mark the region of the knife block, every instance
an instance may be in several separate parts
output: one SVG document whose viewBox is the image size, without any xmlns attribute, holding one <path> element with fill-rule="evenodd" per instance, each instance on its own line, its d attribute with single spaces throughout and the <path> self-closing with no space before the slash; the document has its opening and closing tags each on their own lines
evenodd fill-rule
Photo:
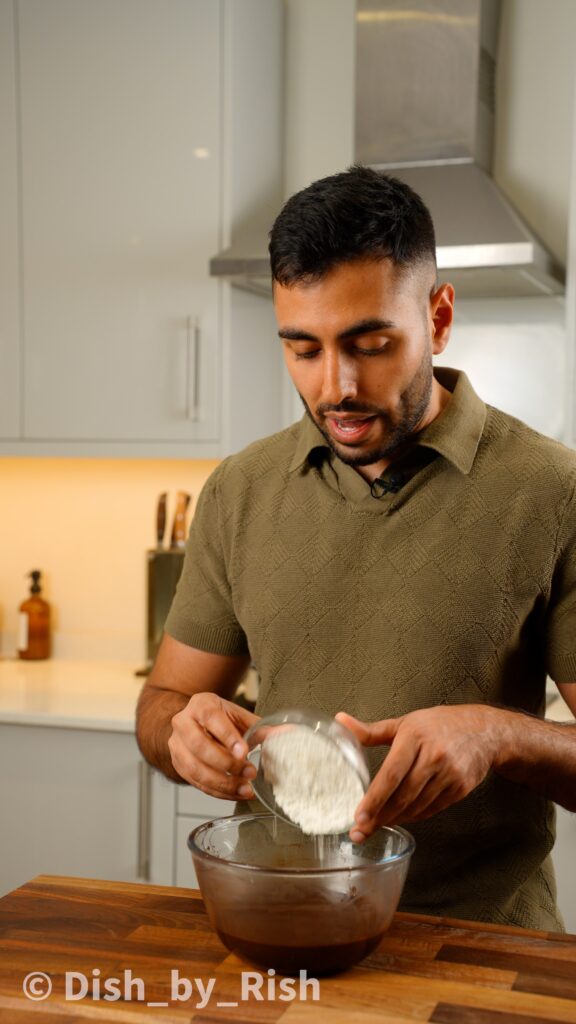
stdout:
<svg viewBox="0 0 576 1024">
<path fill-rule="evenodd" d="M 184 559 L 184 550 L 148 550 L 147 555 L 147 657 L 150 668 L 154 660 L 163 634 L 164 626 L 181 573 Z"/>
</svg>

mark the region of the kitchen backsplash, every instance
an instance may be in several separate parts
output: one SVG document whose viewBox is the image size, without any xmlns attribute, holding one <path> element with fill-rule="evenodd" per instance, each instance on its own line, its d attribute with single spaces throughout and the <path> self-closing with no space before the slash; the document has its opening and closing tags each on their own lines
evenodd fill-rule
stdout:
<svg viewBox="0 0 576 1024">
<path fill-rule="evenodd" d="M 434 359 L 437 364 L 458 367 L 466 372 L 476 390 L 485 401 L 514 415 L 542 433 L 563 440 L 569 440 L 567 375 L 568 365 L 564 297 L 549 297 L 518 299 L 462 300 L 456 296 L 455 321 L 449 343 L 443 355 Z"/>
<path fill-rule="evenodd" d="M 193 514 L 198 493 L 218 461 L 24 458 L 0 458 L 0 506 L 2 510 L 2 531 L 0 537 L 0 656 L 13 657 L 16 648 L 17 608 L 29 591 L 26 575 L 33 568 L 42 569 L 46 596 L 53 608 L 53 650 L 56 657 L 133 661 L 136 666 L 145 662 L 146 592 L 146 551 L 155 545 L 155 516 L 158 493 L 168 491 L 168 521 L 171 527 L 177 490 L 192 494 L 189 514 Z"/>
</svg>

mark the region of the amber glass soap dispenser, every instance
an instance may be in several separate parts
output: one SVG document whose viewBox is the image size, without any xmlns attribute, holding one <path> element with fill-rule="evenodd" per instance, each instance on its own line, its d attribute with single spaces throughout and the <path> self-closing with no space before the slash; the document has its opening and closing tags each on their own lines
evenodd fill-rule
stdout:
<svg viewBox="0 0 576 1024">
<path fill-rule="evenodd" d="M 30 591 L 30 597 L 21 604 L 19 610 L 18 654 L 21 659 L 32 660 L 48 659 L 50 655 L 50 604 L 41 597 L 41 572 L 37 570 L 32 570 L 29 575 L 32 580 Z"/>
</svg>

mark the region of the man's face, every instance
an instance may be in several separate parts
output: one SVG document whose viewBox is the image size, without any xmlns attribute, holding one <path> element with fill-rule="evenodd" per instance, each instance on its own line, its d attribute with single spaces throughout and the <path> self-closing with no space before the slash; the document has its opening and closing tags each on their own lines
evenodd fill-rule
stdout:
<svg viewBox="0 0 576 1024">
<path fill-rule="evenodd" d="M 432 355 L 443 350 L 448 339 L 452 317 L 453 289 L 447 284 L 433 292 L 434 271 L 424 267 L 409 271 L 401 271 L 389 261 L 362 260 L 340 264 L 319 281 L 288 286 L 274 284 L 274 303 L 288 371 L 309 414 L 341 461 L 356 467 L 369 480 L 379 475 L 410 436 L 437 416 L 447 396 L 432 375 Z"/>
</svg>

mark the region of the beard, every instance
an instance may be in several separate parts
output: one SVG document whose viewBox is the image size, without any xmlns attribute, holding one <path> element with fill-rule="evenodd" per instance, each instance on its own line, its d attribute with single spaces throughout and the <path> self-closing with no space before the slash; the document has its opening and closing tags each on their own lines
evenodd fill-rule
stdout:
<svg viewBox="0 0 576 1024">
<path fill-rule="evenodd" d="M 412 439 L 422 421 L 429 406 L 432 393 L 433 379 L 433 366 L 429 351 L 425 351 L 423 358 L 415 375 L 407 388 L 400 395 L 397 408 L 392 415 L 389 410 L 372 405 L 346 400 L 335 406 L 318 406 L 317 417 L 313 415 L 304 398 L 299 394 L 307 414 L 322 434 L 331 450 L 345 464 L 353 467 L 370 465 L 384 459 L 389 459 L 397 455 Z M 385 440 L 367 451 L 354 455 L 343 446 L 336 443 L 322 424 L 323 418 L 328 413 L 354 413 L 375 416 L 384 424 L 386 433 Z"/>
</svg>

